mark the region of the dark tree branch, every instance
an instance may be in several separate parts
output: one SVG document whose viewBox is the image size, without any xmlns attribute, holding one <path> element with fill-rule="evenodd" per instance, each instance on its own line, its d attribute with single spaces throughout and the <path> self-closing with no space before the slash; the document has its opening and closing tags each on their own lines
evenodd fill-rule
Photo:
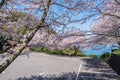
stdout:
<svg viewBox="0 0 120 80">
<path fill-rule="evenodd" d="M 116 3 L 120 5 L 120 1 L 118 0 L 114 0 Z"/>
<path fill-rule="evenodd" d="M 1 0 L 0 5 L 0 9 L 1 9 L 5 2 L 5 0 Z"/>
<path fill-rule="evenodd" d="M 51 3 L 62 7 L 63 7 L 67 9 L 70 9 L 71 10 L 75 8 L 70 7 L 57 3 Z"/>
<path fill-rule="evenodd" d="M 110 16 L 115 17 L 119 19 L 120 19 L 120 16 L 113 14 L 104 12 L 98 8 L 95 9 L 101 14 Z"/>
</svg>

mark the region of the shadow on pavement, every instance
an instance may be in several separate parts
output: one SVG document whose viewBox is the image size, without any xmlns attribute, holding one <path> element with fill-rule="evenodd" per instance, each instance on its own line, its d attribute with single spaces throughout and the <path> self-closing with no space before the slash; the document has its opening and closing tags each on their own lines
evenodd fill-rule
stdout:
<svg viewBox="0 0 120 80">
<path fill-rule="evenodd" d="M 71 72 L 67 73 L 63 73 L 59 75 L 36 75 L 28 77 L 25 77 L 19 78 L 16 80 L 76 80 L 76 75 L 78 75 L 74 72 L 71 73 Z M 77 80 L 117 80 L 118 78 L 118 76 L 113 76 L 102 74 L 86 73 L 83 72 L 79 73 L 79 76 Z"/>
<path fill-rule="evenodd" d="M 116 74 L 109 65 L 102 60 L 95 58 L 94 59 L 90 58 L 86 58 L 82 59 L 79 59 L 85 62 L 87 64 L 83 64 L 87 71 L 88 70 L 95 70 L 93 71 L 103 73 L 106 74 L 104 73 L 108 74 L 108 73 L 112 75 Z"/>
</svg>

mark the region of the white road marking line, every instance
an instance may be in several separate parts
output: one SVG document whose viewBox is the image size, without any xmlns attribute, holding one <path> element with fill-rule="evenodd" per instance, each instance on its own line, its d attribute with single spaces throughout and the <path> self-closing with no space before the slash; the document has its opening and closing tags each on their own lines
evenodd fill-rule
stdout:
<svg viewBox="0 0 120 80">
<path fill-rule="evenodd" d="M 40 75 L 44 75 L 44 73 L 40 73 L 39 75 L 42 76 Z"/>
<path fill-rule="evenodd" d="M 3 71 L 2 73 L 4 74 L 6 72 Z"/>
<path fill-rule="evenodd" d="M 77 73 L 76 80 L 78 80 L 79 73 L 81 69 L 82 65 L 80 62 L 79 68 Z"/>
</svg>

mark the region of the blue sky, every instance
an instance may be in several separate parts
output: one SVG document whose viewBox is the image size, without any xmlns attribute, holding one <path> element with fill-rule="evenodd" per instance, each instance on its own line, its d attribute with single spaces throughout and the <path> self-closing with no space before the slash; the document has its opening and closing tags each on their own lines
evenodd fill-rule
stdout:
<svg viewBox="0 0 120 80">
<path fill-rule="evenodd" d="M 106 52 L 110 52 L 111 54 L 111 47 L 107 47 L 99 50 L 94 50 L 90 48 L 86 50 L 83 50 L 81 51 L 87 55 L 92 54 L 96 55 L 100 55 Z"/>
</svg>

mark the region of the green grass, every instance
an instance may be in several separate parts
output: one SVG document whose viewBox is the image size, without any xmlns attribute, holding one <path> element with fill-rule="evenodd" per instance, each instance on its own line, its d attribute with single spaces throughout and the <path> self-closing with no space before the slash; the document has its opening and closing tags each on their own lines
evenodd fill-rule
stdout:
<svg viewBox="0 0 120 80">
<path fill-rule="evenodd" d="M 91 55 L 85 55 L 88 57 L 94 58 L 98 58 L 98 56 L 93 54 L 89 54 Z"/>
<path fill-rule="evenodd" d="M 79 50 L 76 50 L 75 52 L 75 48 L 69 48 L 62 50 L 55 49 L 53 50 L 48 49 L 43 47 L 44 48 L 40 47 L 36 47 L 31 49 L 33 51 L 40 52 L 44 52 L 49 54 L 58 55 L 70 56 L 74 56 L 87 57 L 96 58 L 105 59 L 109 58 L 111 54 L 108 52 L 106 52 L 99 56 L 93 54 L 87 55 L 86 55 Z M 119 53 L 120 56 L 120 50 L 118 51 L 114 52 L 117 53 Z M 76 51 L 77 51 L 77 52 L 76 53 Z"/>
<path fill-rule="evenodd" d="M 41 50 L 41 48 L 37 47 L 38 48 L 34 48 L 33 51 L 40 52 Z"/>
<path fill-rule="evenodd" d="M 45 52 L 49 54 L 60 55 L 74 56 L 86 56 L 79 50 L 78 49 L 76 54 L 75 52 L 75 49 L 74 48 L 70 48 L 62 50 L 58 50 L 58 49 L 51 50 L 46 48 L 37 47 L 35 48 L 30 49 L 33 51 L 40 52 Z"/>
<path fill-rule="evenodd" d="M 112 55 L 108 52 L 107 52 L 103 53 L 103 54 L 98 57 L 102 59 L 107 59 Z"/>
<path fill-rule="evenodd" d="M 120 55 L 120 50 L 116 50 L 111 53 L 115 54 Z"/>
<path fill-rule="evenodd" d="M 78 49 L 76 53 L 74 48 L 67 48 L 69 49 L 64 49 L 63 52 L 65 55 L 74 56 L 84 56 L 84 54 L 79 50 Z"/>
<path fill-rule="evenodd" d="M 69 55 L 70 56 L 74 55 L 74 50 L 72 49 L 64 49 L 63 52 L 65 55 Z"/>
</svg>

